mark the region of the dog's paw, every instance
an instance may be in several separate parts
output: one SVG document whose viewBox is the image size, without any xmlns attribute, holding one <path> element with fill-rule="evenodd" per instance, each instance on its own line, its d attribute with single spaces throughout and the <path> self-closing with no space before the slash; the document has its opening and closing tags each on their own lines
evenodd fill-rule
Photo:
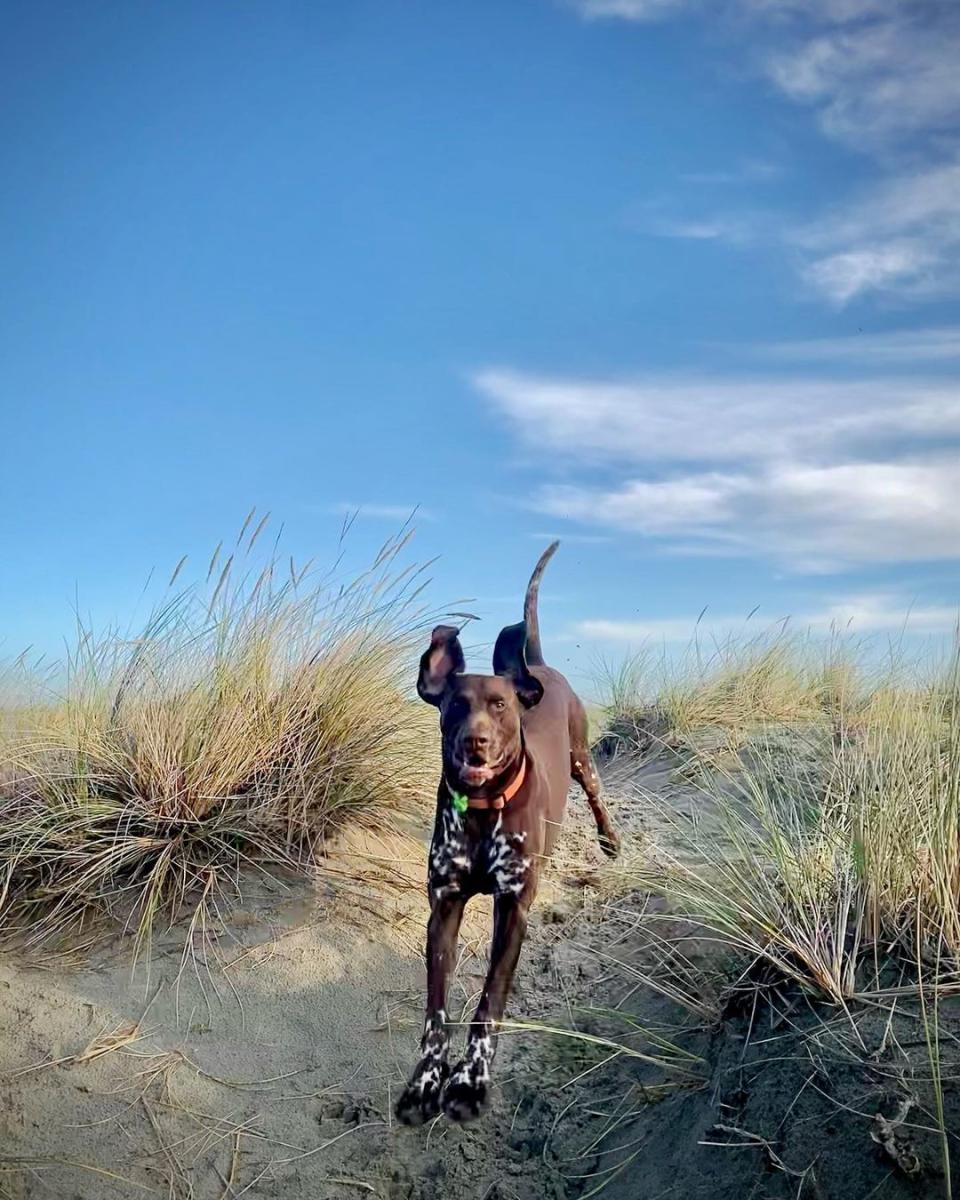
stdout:
<svg viewBox="0 0 960 1200">
<path fill-rule="evenodd" d="M 432 1061 L 418 1067 L 395 1105 L 395 1114 L 398 1120 L 407 1125 L 420 1125 L 438 1116 L 440 1111 L 441 1095 L 448 1073 L 447 1064 Z"/>
<path fill-rule="evenodd" d="M 620 835 L 610 826 L 598 830 L 599 843 L 602 850 L 607 857 L 611 858 L 615 858 L 619 856 L 621 845 Z"/>
<path fill-rule="evenodd" d="M 475 1077 L 468 1064 L 459 1065 L 453 1072 L 444 1089 L 441 1102 L 444 1114 L 452 1121 L 462 1123 L 478 1118 L 486 1108 L 489 1097 L 489 1089 L 487 1081 Z"/>
</svg>

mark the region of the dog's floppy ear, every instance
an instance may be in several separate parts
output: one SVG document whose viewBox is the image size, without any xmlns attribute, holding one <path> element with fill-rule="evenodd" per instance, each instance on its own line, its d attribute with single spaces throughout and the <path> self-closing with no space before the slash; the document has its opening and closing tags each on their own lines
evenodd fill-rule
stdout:
<svg viewBox="0 0 960 1200">
<path fill-rule="evenodd" d="M 451 674 L 463 672 L 465 665 L 465 660 L 458 636 L 458 631 L 455 627 L 442 625 L 434 628 L 431 637 L 431 645 L 421 658 L 417 686 L 418 695 L 427 703 L 438 705 Z"/>
<path fill-rule="evenodd" d="M 499 635 L 495 645 L 493 657 L 493 666 L 495 674 L 509 678 L 513 683 L 522 704 L 528 708 L 535 706 L 543 697 L 543 688 L 539 680 L 530 672 L 526 660 L 526 626 L 524 621 L 504 628 Z"/>
</svg>

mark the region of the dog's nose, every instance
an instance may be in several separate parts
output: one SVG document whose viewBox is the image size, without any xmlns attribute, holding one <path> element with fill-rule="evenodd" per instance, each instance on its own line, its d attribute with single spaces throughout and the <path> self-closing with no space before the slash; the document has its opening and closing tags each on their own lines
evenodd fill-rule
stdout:
<svg viewBox="0 0 960 1200">
<path fill-rule="evenodd" d="M 470 754 L 478 754 L 484 752 L 489 744 L 489 738 L 485 735 L 476 734 L 465 736 L 463 740 L 463 745 L 466 752 Z"/>
</svg>

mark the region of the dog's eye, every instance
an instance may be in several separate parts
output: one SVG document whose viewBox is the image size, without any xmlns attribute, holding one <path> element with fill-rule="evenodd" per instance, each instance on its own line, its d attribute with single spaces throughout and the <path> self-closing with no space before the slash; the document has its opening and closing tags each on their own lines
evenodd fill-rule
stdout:
<svg viewBox="0 0 960 1200">
<path fill-rule="evenodd" d="M 501 711 L 505 709 L 506 705 L 505 701 L 501 698 L 497 698 L 492 701 L 493 708 L 497 711 Z"/>
</svg>

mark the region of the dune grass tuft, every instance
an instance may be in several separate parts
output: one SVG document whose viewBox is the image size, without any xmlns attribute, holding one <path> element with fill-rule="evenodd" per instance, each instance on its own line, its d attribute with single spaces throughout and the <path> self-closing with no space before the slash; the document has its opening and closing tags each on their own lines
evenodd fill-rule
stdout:
<svg viewBox="0 0 960 1200">
<path fill-rule="evenodd" d="M 607 725 L 624 728 L 657 726 L 662 735 L 682 743 L 691 733 L 702 735 L 707 729 L 723 734 L 730 745 L 740 745 L 752 729 L 772 723 L 799 725 L 848 716 L 880 685 L 875 678 L 866 678 L 862 664 L 862 647 L 840 637 L 821 642 L 777 629 L 747 640 L 731 637 L 706 647 L 695 639 L 680 657 L 654 659 L 645 650 L 617 667 L 604 670 Z M 870 673 L 879 677 L 889 674 L 892 667 Z"/>
<path fill-rule="evenodd" d="M 707 768 L 696 777 L 702 800 L 694 823 L 656 798 L 658 830 L 640 881 L 666 894 L 675 910 L 700 922 L 727 943 L 773 966 L 778 972 L 841 1004 L 862 989 L 881 988 L 884 962 L 909 960 L 912 979 L 930 978 L 930 963 L 941 964 L 940 978 L 955 980 L 960 948 L 960 671 L 956 655 L 938 675 L 921 682 L 888 668 L 869 677 L 834 646 L 818 654 L 787 638 L 724 648 L 709 668 L 681 679 L 654 702 L 669 733 L 681 732 L 685 748 L 696 753 L 698 738 L 706 734 Z M 716 760 L 710 734 L 718 729 L 729 732 L 739 752 L 733 760 Z M 616 697 L 618 710 L 642 707 L 634 691 L 632 702 Z"/>
<path fill-rule="evenodd" d="M 725 967 L 714 994 L 717 1014 L 763 1011 L 766 999 L 782 993 L 814 1015 L 835 1007 L 856 1042 L 859 1016 L 866 1012 L 916 1013 L 912 1045 L 926 1046 L 926 1065 L 917 1063 L 900 1044 L 886 1078 L 861 1041 L 862 1059 L 909 1106 L 924 1096 L 930 1131 L 938 1135 L 943 1196 L 951 1196 L 955 1130 L 950 1128 L 944 1089 L 955 1088 L 955 1029 L 943 1019 L 960 991 L 960 647 L 940 670 L 911 671 L 899 656 L 881 670 L 858 670 L 856 656 L 780 637 L 739 647 L 731 642 L 708 664 L 700 662 L 649 699 L 641 691 L 645 676 L 633 667 L 622 671 L 607 710 L 621 730 L 658 728 L 652 743 L 676 755 L 682 804 L 675 804 L 669 788 L 657 795 L 636 792 L 648 816 L 646 852 L 632 873 L 632 884 L 666 899 L 665 928 L 681 918 L 720 950 Z M 716 755 L 717 734 L 732 753 Z M 651 738 L 637 738 L 637 750 L 649 750 Z"/>
<path fill-rule="evenodd" d="M 135 638 L 80 629 L 63 668 L 38 680 L 19 663 L 14 700 L 3 712 L 0 779 L 0 932 L 29 923 L 31 941 L 43 940 L 90 911 L 123 916 L 146 939 L 159 915 L 173 917 L 234 885 L 245 863 L 299 868 L 312 862 L 326 832 L 345 819 L 387 824 L 421 794 L 429 740 L 420 709 L 407 696 L 413 637 L 418 630 L 422 573 L 399 562 L 408 534 L 386 543 L 369 571 L 349 583 L 281 560 L 276 553 L 256 565 L 256 541 L 264 526 L 248 519 L 232 555 L 219 547 L 200 586 L 181 586 L 182 561 L 165 599 Z"/>
</svg>

